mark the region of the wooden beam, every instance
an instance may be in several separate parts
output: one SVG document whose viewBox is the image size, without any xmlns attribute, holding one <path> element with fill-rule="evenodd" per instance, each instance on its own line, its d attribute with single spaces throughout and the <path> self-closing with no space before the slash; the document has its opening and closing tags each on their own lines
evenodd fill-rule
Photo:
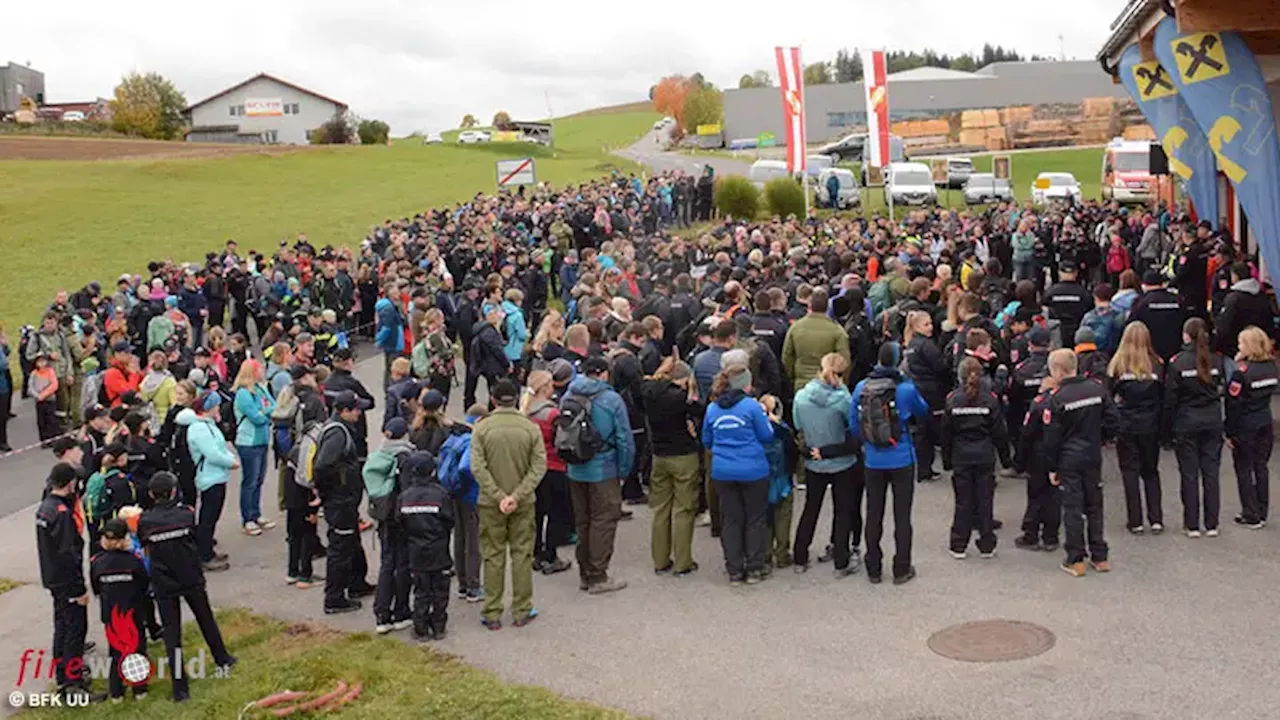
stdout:
<svg viewBox="0 0 1280 720">
<path fill-rule="evenodd" d="M 1240 34 L 1255 56 L 1280 55 L 1280 32 L 1270 31 L 1247 31 Z"/>
<path fill-rule="evenodd" d="M 1139 45 L 1141 56 L 1143 61 L 1152 61 L 1157 59 L 1154 50 L 1154 45 L 1155 35 L 1154 30 L 1139 38 Z"/>
<path fill-rule="evenodd" d="M 1244 31 L 1280 30 L 1280 0 L 1179 0 L 1175 6 L 1179 32 L 1211 32 L 1231 30 Z"/>
</svg>

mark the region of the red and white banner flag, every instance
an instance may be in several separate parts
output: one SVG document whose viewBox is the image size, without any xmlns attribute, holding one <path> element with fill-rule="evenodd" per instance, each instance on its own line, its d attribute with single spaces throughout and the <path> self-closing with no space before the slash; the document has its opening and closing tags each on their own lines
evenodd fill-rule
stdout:
<svg viewBox="0 0 1280 720">
<path fill-rule="evenodd" d="M 863 50 L 864 85 L 866 94 L 866 109 L 869 130 L 866 156 L 873 167 L 884 168 L 890 161 L 890 121 L 886 75 L 887 75 L 885 50 Z"/>
<path fill-rule="evenodd" d="M 786 130 L 787 168 L 790 173 L 802 172 L 806 170 L 806 151 L 803 70 L 800 47 L 777 47 L 775 51 L 782 96 Z"/>
</svg>

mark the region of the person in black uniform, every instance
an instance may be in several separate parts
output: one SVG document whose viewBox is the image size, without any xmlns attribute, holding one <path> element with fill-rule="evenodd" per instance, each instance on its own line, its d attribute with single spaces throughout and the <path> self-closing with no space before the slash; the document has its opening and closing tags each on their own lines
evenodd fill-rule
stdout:
<svg viewBox="0 0 1280 720">
<path fill-rule="evenodd" d="M 118 632 L 117 625 L 123 619 L 133 625 L 135 634 L 132 645 L 122 643 L 118 635 L 109 634 L 111 666 L 109 681 L 109 694 L 114 701 L 124 698 L 125 689 L 120 670 L 120 661 L 125 655 L 140 654 L 145 658 L 147 650 L 145 621 L 151 614 L 151 605 L 147 599 L 150 578 L 142 560 L 133 553 L 125 521 L 114 517 L 104 525 L 101 535 L 101 552 L 94 555 L 91 561 L 90 579 L 93 592 L 100 597 L 101 620 L 108 629 Z M 135 701 L 146 697 L 149 688 L 145 681 L 132 686 Z"/>
<path fill-rule="evenodd" d="M 1221 355 L 1210 351 L 1208 330 L 1204 320 L 1192 316 L 1183 326 L 1183 349 L 1171 359 L 1165 379 L 1164 398 L 1165 417 L 1171 420 L 1181 484 L 1181 493 L 1184 510 L 1184 530 L 1189 538 L 1200 538 L 1202 526 L 1207 537 L 1218 537 L 1220 494 L 1219 477 L 1223 439 L 1223 390 L 1227 368 Z"/>
<path fill-rule="evenodd" d="M 182 656 L 182 624 L 181 601 L 185 600 L 199 627 L 217 667 L 228 668 L 236 664 L 236 658 L 227 651 L 207 596 L 204 575 L 196 547 L 196 524 L 194 510 L 177 499 L 177 478 L 171 473 L 163 470 L 152 477 L 149 491 L 154 505 L 139 517 L 137 534 L 150 559 L 152 587 L 161 618 L 172 686 L 172 698 L 175 703 L 189 700 L 189 689 Z"/>
<path fill-rule="evenodd" d="M 1084 315 L 1093 308 L 1092 294 L 1077 281 L 1078 266 L 1071 262 L 1067 261 L 1060 264 L 1060 280 L 1045 290 L 1044 303 L 1050 313 L 1050 317 L 1059 321 L 1061 326 L 1061 335 L 1064 345 L 1071 343 Z"/>
<path fill-rule="evenodd" d="M 1105 388 L 1098 381 L 1078 376 L 1075 353 L 1062 348 L 1051 353 L 1049 360 L 1050 373 L 1057 386 L 1050 394 L 1042 419 L 1044 426 L 1043 456 L 1050 482 L 1061 490 L 1066 557 L 1060 568 L 1076 578 L 1086 574 L 1085 559 L 1099 573 L 1110 572 L 1109 550 L 1104 537 L 1104 514 L 1101 475 L 1101 448 L 1104 436 L 1114 434 L 1117 424 L 1114 406 Z"/>
<path fill-rule="evenodd" d="M 329 543 L 326 564 L 324 610 L 327 615 L 360 610 L 361 604 L 357 598 L 373 594 L 375 588 L 366 581 L 367 564 L 359 537 L 358 507 L 363 493 L 362 463 L 354 436 L 364 410 L 371 404 L 351 391 L 337 393 L 331 402 L 333 423 L 320 435 L 313 464 L 315 485 L 328 527 Z"/>
<path fill-rule="evenodd" d="M 1051 484 L 1043 453 L 1045 413 L 1048 409 L 1052 391 L 1058 384 L 1050 375 L 1041 379 L 1040 392 L 1034 398 L 1022 422 L 1023 426 L 1020 441 L 1021 452 L 1027 460 L 1028 476 L 1026 489 L 1027 504 L 1022 523 L 1022 534 L 1013 541 L 1016 548 L 1027 550 L 1052 552 L 1057 550 L 1061 517 L 1061 493 Z"/>
<path fill-rule="evenodd" d="M 1021 439 L 1025 418 L 1033 400 L 1038 393 L 1043 380 L 1048 375 L 1048 359 L 1050 348 L 1050 333 L 1044 326 L 1035 325 L 1025 332 L 1026 355 L 1016 366 L 1011 376 L 1007 393 L 1008 399 L 1007 423 L 1014 448 L 1012 467 L 1006 467 L 1004 475 L 1013 477 L 1025 474 L 1028 468 L 1028 456 Z"/>
<path fill-rule="evenodd" d="M 1152 349 L 1150 334 L 1145 324 L 1135 321 L 1126 327 L 1116 354 L 1107 368 L 1106 381 L 1120 419 L 1116 450 L 1124 488 L 1127 515 L 1126 528 L 1133 534 L 1143 534 L 1143 496 L 1146 501 L 1146 519 L 1153 534 L 1161 534 L 1164 529 L 1163 520 L 1161 482 L 1159 472 L 1159 425 L 1164 364 Z"/>
<path fill-rule="evenodd" d="M 1184 235 L 1184 242 L 1175 261 L 1174 272 L 1174 285 L 1188 317 L 1207 318 L 1207 301 L 1208 250 L 1206 245 L 1212 233 L 1212 224 L 1207 220 L 1202 220 L 1197 227 L 1195 236 Z"/>
<path fill-rule="evenodd" d="M 83 658 L 87 628 L 87 606 L 89 599 L 83 574 L 83 540 L 75 508 L 77 471 L 72 465 L 63 462 L 54 466 L 48 482 L 48 491 L 36 512 L 37 546 L 42 584 L 51 594 L 54 608 L 52 651 L 58 692 L 67 695 L 89 693 L 91 699 L 100 700 L 104 696 L 91 693 L 90 679 L 83 671 Z"/>
<path fill-rule="evenodd" d="M 905 373 L 914 383 L 932 412 L 913 427 L 915 445 L 918 456 L 918 482 L 932 482 L 941 476 L 933 467 L 935 448 L 941 440 L 940 422 L 945 411 L 948 392 L 951 386 L 952 372 L 934 338 L 934 326 L 931 314 L 922 310 L 908 312 L 904 334 Z"/>
<path fill-rule="evenodd" d="M 1164 280 L 1157 270 L 1147 270 L 1143 276 L 1141 286 L 1142 292 L 1131 307 L 1127 323 L 1141 322 L 1146 325 L 1151 336 L 1153 350 L 1167 364 L 1182 345 L 1181 334 L 1186 315 L 1178 296 L 1166 289 Z"/>
<path fill-rule="evenodd" d="M 1274 360 L 1272 342 L 1262 329 L 1251 326 L 1241 332 L 1238 339 L 1239 351 L 1236 357 L 1236 371 L 1232 376 L 1227 388 L 1225 429 L 1228 443 L 1231 448 L 1242 512 L 1233 519 L 1235 523 L 1253 529 L 1265 528 L 1269 502 L 1269 485 L 1268 464 L 1274 440 L 1271 411 L 1271 397 L 1280 383 L 1280 370 Z"/>
<path fill-rule="evenodd" d="M 1273 302 L 1264 291 L 1262 284 L 1252 277 L 1249 266 L 1243 263 L 1237 263 L 1230 268 L 1231 285 L 1220 304 L 1215 304 L 1214 309 L 1218 314 L 1215 324 L 1215 349 L 1228 357 L 1234 357 L 1237 349 L 1237 338 L 1244 329 L 1252 325 L 1273 333 L 1275 328 Z"/>
<path fill-rule="evenodd" d="M 996 394 L 982 388 L 983 370 L 977 358 L 967 357 L 960 363 L 959 374 L 961 387 L 948 395 L 941 424 L 941 443 L 944 469 L 953 471 L 953 485 L 955 493 L 955 509 L 950 540 L 950 552 L 955 559 L 964 559 L 974 529 L 973 522 L 976 516 L 978 534 L 977 547 L 982 557 L 986 559 L 995 557 L 996 541 L 993 516 L 995 456 L 999 454 L 1002 465 L 1009 467 L 1008 442 L 1003 405 Z"/>
<path fill-rule="evenodd" d="M 450 580 L 447 571 L 452 568 L 449 544 L 454 521 L 449 492 L 436 480 L 436 465 L 430 453 L 413 451 L 405 460 L 402 470 L 404 481 L 398 504 L 399 517 L 407 537 L 409 566 L 412 576 L 414 592 L 413 622 L 415 635 L 420 639 L 445 639 Z"/>
</svg>

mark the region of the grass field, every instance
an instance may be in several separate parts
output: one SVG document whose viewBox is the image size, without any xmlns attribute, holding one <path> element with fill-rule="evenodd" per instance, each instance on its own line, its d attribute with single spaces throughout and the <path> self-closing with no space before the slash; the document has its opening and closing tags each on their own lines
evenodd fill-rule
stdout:
<svg viewBox="0 0 1280 720">
<path fill-rule="evenodd" d="M 220 627 L 229 650 L 239 659 L 229 678 L 191 680 L 191 701 L 178 706 L 169 701 L 169 680 L 153 682 L 146 700 L 94 705 L 93 717 L 103 720 L 118 720 L 163 717 L 179 720 L 276 717 L 265 708 L 239 714 L 250 702 L 285 690 L 326 693 L 342 680 L 350 684 L 363 683 L 360 697 L 335 712 L 297 713 L 296 717 L 338 717 L 350 720 L 382 720 L 401 716 L 439 719 L 516 718 L 527 720 L 626 718 L 626 713 L 566 699 L 540 688 L 507 684 L 488 672 L 475 669 L 448 655 L 410 643 L 364 633 L 346 634 L 320 626 L 289 625 L 242 610 L 218 611 Z M 83 717 L 84 709 L 68 708 L 24 712 L 21 717 L 57 719 Z M 183 643 L 188 658 L 205 647 L 195 623 L 186 624 Z M 153 643 L 148 650 L 152 660 L 163 657 L 163 645 Z"/>
<path fill-rule="evenodd" d="M 555 153 L 529 145 L 425 146 L 406 140 L 391 146 L 313 148 L 279 155 L 256 154 L 193 159 L 94 161 L 0 161 L 0 285 L 0 321 L 6 329 L 38 321 L 38 315 L 58 288 L 73 290 L 96 278 L 108 289 L 119 273 L 142 271 L 149 260 L 198 261 L 232 237 L 244 248 L 271 252 L 279 241 L 305 231 L 313 244 L 356 244 L 374 224 L 495 190 L 495 160 L 535 155 L 538 180 L 560 184 L 579 181 L 634 166 L 608 153 L 641 137 L 659 115 L 650 111 L 575 116 L 557 121 Z"/>
</svg>

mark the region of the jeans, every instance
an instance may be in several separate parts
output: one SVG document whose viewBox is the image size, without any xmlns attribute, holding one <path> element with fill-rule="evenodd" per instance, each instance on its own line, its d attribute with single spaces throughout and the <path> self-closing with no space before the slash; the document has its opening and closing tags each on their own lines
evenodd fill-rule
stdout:
<svg viewBox="0 0 1280 720">
<path fill-rule="evenodd" d="M 378 525 L 377 531 L 380 548 L 380 563 L 373 605 L 373 610 L 376 622 L 380 624 L 397 622 L 410 617 L 409 597 L 411 588 L 409 571 L 407 537 L 401 527 L 383 522 Z"/>
<path fill-rule="evenodd" d="M 883 533 L 884 516 L 889 492 L 892 487 L 895 549 L 893 564 L 893 573 L 896 578 L 906 576 L 910 570 L 913 536 L 911 518 L 914 490 L 915 466 L 890 469 L 866 469 L 867 514 L 866 519 L 866 546 L 865 562 L 869 577 L 881 577 L 883 556 L 880 544 Z"/>
<path fill-rule="evenodd" d="M 731 579 L 741 578 L 748 573 L 758 573 L 764 570 L 769 535 L 767 521 L 769 480 L 765 479 L 745 482 L 729 481 L 716 481 L 721 504 L 722 526 L 721 544 L 724 552 L 726 569 Z"/>
<path fill-rule="evenodd" d="M 248 446 L 236 445 L 241 461 L 241 480 L 239 502 L 242 525 L 259 519 L 262 515 L 260 508 L 261 492 L 266 470 L 268 446 Z"/>
<path fill-rule="evenodd" d="M 200 493 L 200 502 L 198 512 L 197 537 L 197 548 L 201 562 L 208 562 L 214 559 L 213 541 L 216 525 L 220 516 L 225 502 L 226 492 L 226 483 L 219 483 Z"/>
</svg>

